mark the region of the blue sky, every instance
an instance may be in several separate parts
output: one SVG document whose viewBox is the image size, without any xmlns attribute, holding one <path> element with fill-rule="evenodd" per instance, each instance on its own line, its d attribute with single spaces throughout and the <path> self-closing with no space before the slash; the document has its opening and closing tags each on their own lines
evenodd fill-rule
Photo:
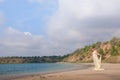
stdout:
<svg viewBox="0 0 120 80">
<path fill-rule="evenodd" d="M 45 34 L 45 30 L 46 24 L 50 16 L 52 16 L 58 6 L 57 5 L 57 1 L 55 0 L 46 0 L 42 1 L 42 0 L 40 2 L 36 0 L 37 1 L 23 0 L 5 0 L 1 3 L 0 8 L 1 10 L 4 15 L 5 19 L 5 22 L 3 26 L 5 27 L 12 26 L 14 28 L 20 30 L 18 31 L 23 31 L 23 32 L 27 31 L 37 35 L 42 34 L 44 35 Z"/>
<path fill-rule="evenodd" d="M 109 40 L 114 37 L 120 37 L 120 1 L 118 0 L 103 0 L 105 1 L 99 0 L 0 0 L 0 56 L 36 56 L 57 55 L 62 55 L 70 53 L 77 49 L 96 42 Z"/>
</svg>

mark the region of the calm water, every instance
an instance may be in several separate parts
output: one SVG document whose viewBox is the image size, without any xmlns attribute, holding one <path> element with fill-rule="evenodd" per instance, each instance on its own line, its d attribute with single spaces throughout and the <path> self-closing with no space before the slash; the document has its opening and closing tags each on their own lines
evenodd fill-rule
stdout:
<svg viewBox="0 0 120 80">
<path fill-rule="evenodd" d="M 42 73 L 54 71 L 67 70 L 72 68 L 75 67 L 76 64 L 67 64 L 53 63 L 40 63 L 38 64 L 0 64 L 0 75 L 10 75 L 17 74 L 21 74 L 25 73 L 23 74 L 34 73 Z"/>
</svg>

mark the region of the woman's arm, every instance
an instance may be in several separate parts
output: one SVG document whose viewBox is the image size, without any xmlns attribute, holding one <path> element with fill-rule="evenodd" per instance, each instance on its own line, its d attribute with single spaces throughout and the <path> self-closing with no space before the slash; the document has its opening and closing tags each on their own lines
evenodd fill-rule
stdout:
<svg viewBox="0 0 120 80">
<path fill-rule="evenodd" d="M 96 50 L 96 54 L 100 56 L 102 55 L 100 54 L 99 54 Z"/>
</svg>

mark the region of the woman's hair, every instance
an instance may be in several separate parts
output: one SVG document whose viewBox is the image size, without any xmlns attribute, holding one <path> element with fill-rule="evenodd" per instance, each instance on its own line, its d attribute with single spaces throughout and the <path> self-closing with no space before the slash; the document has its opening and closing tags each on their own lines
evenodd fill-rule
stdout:
<svg viewBox="0 0 120 80">
<path fill-rule="evenodd" d="M 95 48 L 92 48 L 91 50 L 92 52 L 98 49 Z"/>
</svg>

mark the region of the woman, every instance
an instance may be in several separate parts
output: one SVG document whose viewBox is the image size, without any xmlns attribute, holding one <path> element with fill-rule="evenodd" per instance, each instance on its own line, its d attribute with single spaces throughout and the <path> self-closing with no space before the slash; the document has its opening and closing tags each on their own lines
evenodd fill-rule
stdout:
<svg viewBox="0 0 120 80">
<path fill-rule="evenodd" d="M 101 56 L 96 49 L 91 50 L 94 51 L 92 53 L 93 61 L 95 66 L 94 70 L 101 70 Z"/>
</svg>

